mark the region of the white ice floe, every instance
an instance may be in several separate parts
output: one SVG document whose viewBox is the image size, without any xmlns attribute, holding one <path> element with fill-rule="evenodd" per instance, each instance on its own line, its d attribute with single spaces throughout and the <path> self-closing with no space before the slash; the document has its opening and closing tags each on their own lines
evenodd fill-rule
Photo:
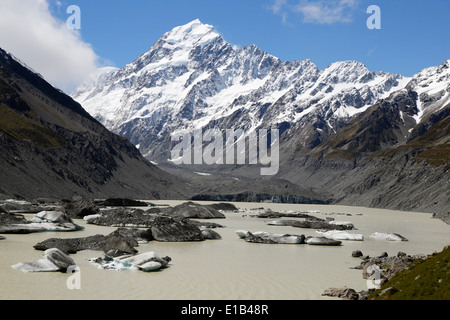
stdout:
<svg viewBox="0 0 450 320">
<path fill-rule="evenodd" d="M 352 234 L 348 232 L 344 231 L 336 230 L 331 230 L 329 231 L 315 231 L 318 233 L 326 237 L 337 240 L 361 241 L 363 241 L 365 237 L 361 234 Z"/>
<path fill-rule="evenodd" d="M 374 232 L 370 237 L 374 239 L 380 240 L 395 241 L 407 241 L 409 240 L 399 234 L 393 233 L 388 233 Z"/>
</svg>

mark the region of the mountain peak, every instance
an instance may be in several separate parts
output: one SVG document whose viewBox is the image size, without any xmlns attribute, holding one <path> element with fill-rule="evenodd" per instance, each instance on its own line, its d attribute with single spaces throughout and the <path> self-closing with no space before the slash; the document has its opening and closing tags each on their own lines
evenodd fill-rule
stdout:
<svg viewBox="0 0 450 320">
<path fill-rule="evenodd" d="M 200 40 L 202 43 L 206 43 L 215 38 L 220 37 L 220 34 L 215 30 L 213 26 L 207 24 L 203 24 L 199 19 L 196 19 L 184 25 L 176 27 L 164 35 L 163 38 L 166 44 L 173 45 L 177 45 L 183 42 L 189 42 L 194 43 Z"/>
</svg>

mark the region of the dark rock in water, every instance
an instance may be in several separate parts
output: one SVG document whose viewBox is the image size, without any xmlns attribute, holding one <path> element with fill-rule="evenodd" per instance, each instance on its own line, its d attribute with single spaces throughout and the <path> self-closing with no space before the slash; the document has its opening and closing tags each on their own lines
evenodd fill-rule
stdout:
<svg viewBox="0 0 450 320">
<path fill-rule="evenodd" d="M 210 207 L 216 210 L 231 211 L 239 210 L 238 209 L 234 204 L 230 203 L 215 203 L 213 204 L 207 205 L 205 206 Z"/>
<path fill-rule="evenodd" d="M 132 241 L 129 237 L 124 235 L 120 232 L 116 231 L 106 236 L 102 235 L 96 235 L 83 238 L 62 239 L 58 238 L 51 238 L 39 243 L 33 247 L 37 250 L 46 250 L 50 248 L 57 248 L 66 254 L 75 253 L 79 251 L 85 250 L 102 251 L 107 252 L 111 250 L 117 250 L 118 252 L 132 254 L 136 253 L 138 251 L 133 247 L 138 245 L 136 241 Z"/>
<path fill-rule="evenodd" d="M 332 288 L 325 290 L 322 296 L 327 296 L 339 298 L 347 300 L 359 300 L 359 295 L 354 289 L 348 288 L 344 287 L 346 288 Z"/>
<path fill-rule="evenodd" d="M 148 203 L 131 199 L 125 198 L 110 198 L 103 201 L 100 201 L 96 203 L 101 206 L 114 207 L 148 207 L 149 205 Z"/>
<path fill-rule="evenodd" d="M 213 230 L 209 229 L 203 229 L 205 230 L 201 230 L 203 237 L 208 240 L 219 240 L 223 238 L 220 235 L 220 234 Z"/>
<path fill-rule="evenodd" d="M 201 241 L 206 240 L 202 233 L 199 227 L 188 219 L 182 218 L 175 218 L 160 216 L 153 219 L 152 225 L 150 229 L 155 240 L 162 242 L 174 242 L 197 241 Z"/>
<path fill-rule="evenodd" d="M 192 202 L 188 202 L 181 204 L 174 207 L 169 212 L 168 210 L 167 215 L 188 218 L 207 219 L 211 219 L 226 218 L 224 214 L 220 212 L 213 207 L 208 205 L 202 205 Z"/>
<path fill-rule="evenodd" d="M 64 205 L 64 210 L 68 216 L 74 219 L 81 219 L 85 217 L 86 216 L 97 214 L 99 213 L 99 208 L 95 203 L 93 200 L 88 200 L 80 199 L 82 200 L 69 201 L 65 202 Z"/>
<path fill-rule="evenodd" d="M 352 252 L 352 257 L 356 258 L 364 256 L 363 255 L 363 254 L 360 250 L 356 250 Z"/>
<path fill-rule="evenodd" d="M 0 240 L 5 240 L 6 238 L 2 236 L 0 236 Z"/>
</svg>

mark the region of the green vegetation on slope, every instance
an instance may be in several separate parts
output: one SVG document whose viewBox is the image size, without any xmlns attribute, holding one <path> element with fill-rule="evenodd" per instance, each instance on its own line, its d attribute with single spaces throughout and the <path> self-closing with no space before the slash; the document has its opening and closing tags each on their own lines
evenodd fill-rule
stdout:
<svg viewBox="0 0 450 320">
<path fill-rule="evenodd" d="M 381 287 L 381 289 L 375 291 L 369 296 L 369 300 L 450 300 L 450 247 L 446 247 L 442 252 L 433 254 L 429 259 L 415 261 L 405 269 L 396 275 Z"/>
<path fill-rule="evenodd" d="M 18 113 L 6 106 L 0 104 L 0 130 L 2 130 L 18 140 L 29 140 L 45 148 L 53 149 L 61 147 L 65 143 L 64 139 L 60 137 L 45 126 L 37 122 Z"/>
</svg>

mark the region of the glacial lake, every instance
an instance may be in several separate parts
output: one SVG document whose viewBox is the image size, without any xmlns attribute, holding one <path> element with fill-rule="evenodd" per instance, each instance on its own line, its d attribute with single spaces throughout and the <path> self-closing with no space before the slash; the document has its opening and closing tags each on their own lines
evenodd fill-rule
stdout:
<svg viewBox="0 0 450 320">
<path fill-rule="evenodd" d="M 203 242 L 167 243 L 153 241 L 136 247 L 140 253 L 154 250 L 160 257 L 169 256 L 172 260 L 168 267 L 157 272 L 147 273 L 135 270 L 116 271 L 100 269 L 88 259 L 102 256 L 102 252 L 92 251 L 82 251 L 71 256 L 79 267 L 80 289 L 68 289 L 67 280 L 71 275 L 63 273 L 27 273 L 11 268 L 13 264 L 38 260 L 44 252 L 33 249 L 33 245 L 49 238 L 76 238 L 99 234 L 108 234 L 117 229 L 85 224 L 84 220 L 73 220 L 86 228 L 82 231 L 65 233 L 51 232 L 22 235 L 4 235 L 6 240 L 0 240 L 0 300 L 31 300 L 201 300 L 310 300 L 329 299 L 321 296 L 325 289 L 348 286 L 358 291 L 367 289 L 367 282 L 363 279 L 361 270 L 351 269 L 360 264 L 360 259 L 351 257 L 353 250 L 361 250 L 364 255 L 377 256 L 384 252 L 394 256 L 400 251 L 409 255 L 428 254 L 441 250 L 450 243 L 450 226 L 439 220 L 431 218 L 431 214 L 355 207 L 257 203 L 233 203 L 240 209 L 270 208 L 275 211 L 320 211 L 309 214 L 322 218 L 331 217 L 338 221 L 348 221 L 353 223 L 356 229 L 349 232 L 365 235 L 364 241 L 343 241 L 342 246 L 332 247 L 305 245 L 248 243 L 237 236 L 236 230 L 260 231 L 317 236 L 316 230 L 296 228 L 288 226 L 271 226 L 266 224 L 267 219 L 251 217 L 259 210 L 240 211 L 235 213 L 227 212 L 226 219 L 204 220 L 226 226 L 214 230 L 222 236 L 222 240 L 207 240 Z M 394 242 L 369 238 L 374 232 L 397 233 L 407 238 L 408 242 Z M 151 201 L 156 204 L 177 205 L 185 201 Z M 207 204 L 212 202 L 197 202 Z"/>
</svg>

